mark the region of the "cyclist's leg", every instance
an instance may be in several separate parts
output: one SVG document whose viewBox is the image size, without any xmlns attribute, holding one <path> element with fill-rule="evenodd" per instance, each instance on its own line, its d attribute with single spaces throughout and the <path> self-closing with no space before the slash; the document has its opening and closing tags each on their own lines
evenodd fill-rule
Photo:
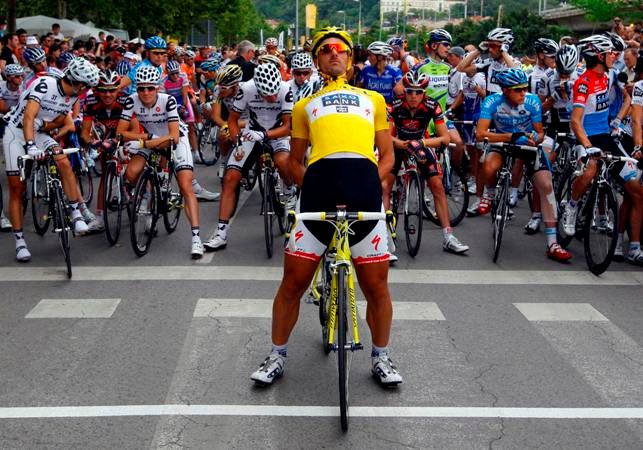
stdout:
<svg viewBox="0 0 643 450">
<path fill-rule="evenodd" d="M 195 228 L 198 232 L 199 224 L 199 208 L 195 193 L 192 188 L 193 174 L 193 162 L 188 139 L 185 137 L 181 137 L 175 151 L 175 168 L 178 185 L 185 202 L 186 215 L 191 224 L 194 238 Z"/>
<path fill-rule="evenodd" d="M 125 172 L 125 180 L 133 187 L 136 183 L 140 175 L 144 168 L 151 151 L 140 147 L 137 141 L 131 141 L 126 144 L 131 157 Z"/>
<path fill-rule="evenodd" d="M 464 152 L 464 143 L 458 131 L 452 123 L 448 123 L 449 131 L 450 143 L 455 145 L 452 147 L 450 147 L 451 161 L 454 168 L 461 169 L 463 164 Z"/>
<path fill-rule="evenodd" d="M 276 167 L 277 167 L 280 176 L 287 186 L 292 186 L 292 180 L 290 176 L 290 171 L 288 165 L 288 161 L 290 149 L 288 138 L 279 138 L 268 142 L 273 152 L 273 159 Z"/>
<path fill-rule="evenodd" d="M 394 149 L 394 158 L 395 158 L 393 167 L 390 172 L 381 183 L 382 187 L 382 197 L 385 208 L 388 211 L 391 207 L 391 193 L 395 182 L 395 178 L 401 167 L 402 161 L 403 163 L 404 150 L 400 149 Z"/>
<path fill-rule="evenodd" d="M 482 180 L 484 187 L 479 209 L 480 214 L 487 214 L 490 210 L 492 201 L 495 194 L 495 186 L 497 179 L 497 173 L 503 163 L 503 155 L 493 149 L 492 149 L 487 152 L 479 175 Z"/>
</svg>

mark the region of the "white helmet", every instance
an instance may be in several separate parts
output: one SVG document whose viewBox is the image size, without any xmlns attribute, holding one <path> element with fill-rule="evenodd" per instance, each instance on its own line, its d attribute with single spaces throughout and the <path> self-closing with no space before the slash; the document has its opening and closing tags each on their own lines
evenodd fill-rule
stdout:
<svg viewBox="0 0 643 450">
<path fill-rule="evenodd" d="M 280 91 L 282 79 L 280 73 L 273 63 L 264 63 L 256 66 L 254 73 L 254 82 L 260 95 L 265 96 L 275 95 Z"/>
<path fill-rule="evenodd" d="M 4 72 L 5 76 L 13 76 L 24 75 L 24 68 L 18 64 L 9 64 L 5 66 Z"/>
<path fill-rule="evenodd" d="M 270 37 L 266 39 L 265 44 L 266 47 L 271 46 L 277 47 L 278 45 L 278 40 L 274 37 Z"/>
<path fill-rule="evenodd" d="M 374 41 L 367 47 L 367 51 L 375 55 L 389 56 L 392 55 L 392 47 L 384 42 L 380 41 Z"/>
<path fill-rule="evenodd" d="M 613 50 L 614 48 L 612 41 L 609 37 L 602 35 L 594 35 L 581 40 L 578 43 L 578 47 L 583 57 L 596 57 L 597 55 L 605 53 Z"/>
<path fill-rule="evenodd" d="M 97 85 L 99 80 L 99 69 L 94 65 L 85 59 L 83 58 L 73 58 L 64 70 L 65 77 L 72 82 L 80 82 L 92 87 Z"/>
<path fill-rule="evenodd" d="M 309 53 L 301 52 L 293 55 L 291 62 L 291 70 L 296 70 L 313 69 L 313 61 L 311 56 Z"/>
<path fill-rule="evenodd" d="M 487 39 L 491 41 L 498 41 L 504 44 L 511 45 L 514 41 L 513 33 L 511 29 L 507 28 L 496 28 L 488 32 Z"/>
<path fill-rule="evenodd" d="M 577 48 L 573 45 L 562 45 L 556 54 L 555 63 L 556 61 L 556 67 L 559 73 L 568 74 L 573 72 L 577 67 L 579 61 L 579 57 Z"/>
<path fill-rule="evenodd" d="M 141 84 L 145 84 L 158 85 L 160 81 L 161 75 L 159 68 L 152 65 L 142 65 L 136 70 L 135 79 L 137 85 Z"/>
</svg>

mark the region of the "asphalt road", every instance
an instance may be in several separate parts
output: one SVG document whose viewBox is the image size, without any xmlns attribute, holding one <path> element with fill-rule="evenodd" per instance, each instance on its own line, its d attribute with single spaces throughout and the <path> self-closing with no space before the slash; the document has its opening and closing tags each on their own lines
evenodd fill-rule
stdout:
<svg viewBox="0 0 643 450">
<path fill-rule="evenodd" d="M 74 278 L 67 282 L 54 234 L 37 237 L 29 220 L 24 229 L 34 260 L 25 266 L 14 262 L 13 239 L 8 233 L 0 241 L 0 448 L 125 448 L 327 448 L 544 449 L 643 448 L 643 270 L 617 262 L 601 278 L 588 274 L 579 242 L 573 243 L 574 262 L 564 266 L 545 259 L 544 235 L 525 236 L 521 229 L 527 218 L 527 206 L 521 203 L 508 227 L 499 264 L 491 263 L 489 218 L 466 219 L 454 232 L 472 248 L 467 256 L 450 255 L 441 250 L 441 230 L 426 221 L 421 253 L 413 260 L 402 247 L 398 252 L 400 260 L 389 272 L 395 309 L 391 349 L 406 382 L 397 390 L 382 390 L 369 375 L 370 335 L 362 317 L 360 323 L 367 350 L 354 353 L 350 378 L 351 424 L 346 435 L 339 428 L 335 356 L 322 354 L 315 307 L 303 300 L 299 322 L 289 346 L 289 355 L 285 376 L 269 389 L 254 388 L 248 377 L 270 348 L 270 306 L 281 276 L 282 254 L 266 259 L 258 194 L 255 190 L 246 200 L 233 224 L 227 249 L 194 263 L 189 257 L 190 231 L 185 217 L 174 235 L 158 234 L 147 257 L 135 257 L 125 234 L 117 246 L 111 248 L 102 234 L 77 238 L 72 243 Z M 204 239 L 214 227 L 218 203 L 201 203 Z M 199 166 L 196 171 L 202 184 L 212 189 L 217 183 L 214 170 Z"/>
</svg>

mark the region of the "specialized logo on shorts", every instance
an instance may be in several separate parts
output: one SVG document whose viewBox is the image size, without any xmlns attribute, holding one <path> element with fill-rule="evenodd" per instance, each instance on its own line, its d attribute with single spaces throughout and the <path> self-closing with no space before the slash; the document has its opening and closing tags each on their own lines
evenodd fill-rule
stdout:
<svg viewBox="0 0 643 450">
<path fill-rule="evenodd" d="M 343 93 L 337 93 L 339 94 L 334 94 L 323 96 L 321 100 L 324 107 L 331 106 L 339 106 L 343 105 L 360 107 L 360 100 L 359 96 L 351 94 Z"/>
<path fill-rule="evenodd" d="M 381 241 L 381 237 L 379 235 L 375 235 L 372 240 L 371 242 L 374 246 L 375 251 L 378 251 L 378 247 Z"/>
</svg>

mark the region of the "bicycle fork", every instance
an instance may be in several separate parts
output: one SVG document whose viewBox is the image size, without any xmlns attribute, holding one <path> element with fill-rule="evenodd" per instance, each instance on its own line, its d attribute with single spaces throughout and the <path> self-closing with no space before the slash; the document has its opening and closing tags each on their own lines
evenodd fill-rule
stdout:
<svg viewBox="0 0 643 450">
<path fill-rule="evenodd" d="M 349 344 L 347 341 L 345 350 L 354 351 L 364 349 L 360 341 L 358 325 L 357 310 L 353 272 L 350 261 L 344 260 L 339 260 L 330 265 L 330 269 L 332 274 L 331 283 L 331 291 L 328 321 L 328 343 L 334 351 L 338 350 L 335 340 L 335 332 L 337 329 L 337 325 L 339 301 L 347 301 L 346 307 L 350 310 L 350 321 L 353 339 Z M 347 299 L 342 299 L 338 298 L 339 291 L 338 286 L 338 272 L 341 266 L 346 274 L 345 278 L 347 293 Z"/>
</svg>

